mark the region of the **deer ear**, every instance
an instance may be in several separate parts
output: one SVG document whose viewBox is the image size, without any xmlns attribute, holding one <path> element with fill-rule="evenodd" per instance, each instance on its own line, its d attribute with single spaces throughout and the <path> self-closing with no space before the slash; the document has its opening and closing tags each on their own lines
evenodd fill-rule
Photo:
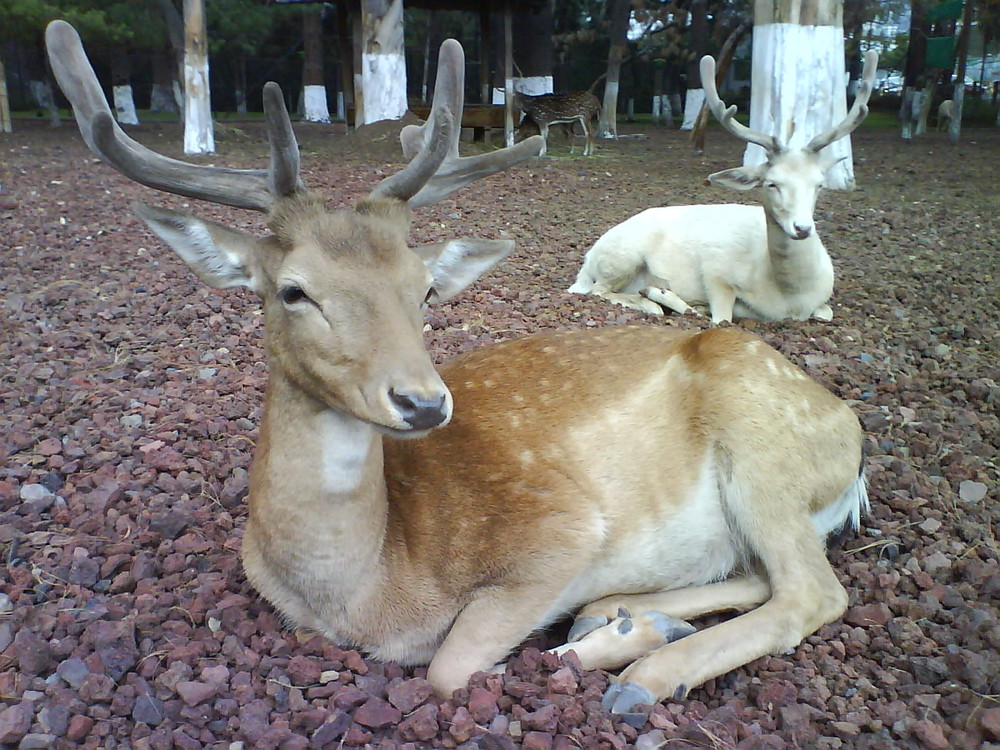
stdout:
<svg viewBox="0 0 1000 750">
<path fill-rule="evenodd" d="M 433 278 L 433 288 L 436 293 L 436 301 L 444 301 L 454 296 L 470 285 L 514 250 L 514 240 L 489 240 L 470 238 L 462 238 L 417 247 L 412 249 L 424 262 Z"/>
<path fill-rule="evenodd" d="M 752 189 L 761 185 L 764 169 L 767 165 L 763 164 L 756 166 L 732 168 L 711 174 L 707 179 L 713 183 L 738 190 L 744 191 Z"/>
<path fill-rule="evenodd" d="M 202 281 L 211 287 L 220 289 L 243 286 L 259 292 L 260 273 L 254 250 L 259 242 L 256 238 L 182 212 L 135 203 L 132 208 L 157 236 L 171 247 Z"/>
<path fill-rule="evenodd" d="M 822 156 L 819 165 L 821 170 L 824 175 L 831 169 L 842 161 L 847 159 L 847 155 L 837 157 L 833 156 Z"/>
</svg>

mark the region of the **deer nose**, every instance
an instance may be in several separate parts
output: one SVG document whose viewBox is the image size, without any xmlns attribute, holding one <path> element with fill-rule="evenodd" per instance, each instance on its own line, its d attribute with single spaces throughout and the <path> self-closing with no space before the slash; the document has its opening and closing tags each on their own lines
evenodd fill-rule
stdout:
<svg viewBox="0 0 1000 750">
<path fill-rule="evenodd" d="M 808 238 L 812 233 L 814 227 L 810 224 L 803 224 L 795 223 L 793 226 L 796 232 L 795 239 L 802 240 Z"/>
<path fill-rule="evenodd" d="M 429 399 L 416 395 L 389 389 L 389 398 L 405 422 L 415 430 L 426 430 L 431 429 L 443 423 L 446 419 L 445 403 L 446 399 L 444 394 Z"/>
</svg>

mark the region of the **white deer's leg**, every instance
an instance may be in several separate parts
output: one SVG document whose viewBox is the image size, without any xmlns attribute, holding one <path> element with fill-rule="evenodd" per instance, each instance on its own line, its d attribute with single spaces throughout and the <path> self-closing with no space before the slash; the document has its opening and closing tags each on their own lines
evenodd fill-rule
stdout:
<svg viewBox="0 0 1000 750">
<path fill-rule="evenodd" d="M 663 308 L 658 304 L 637 294 L 631 294 L 615 292 L 600 291 L 594 290 L 593 293 L 613 303 L 639 310 L 650 314 L 659 315 L 663 315 Z"/>
<path fill-rule="evenodd" d="M 539 123 L 540 134 L 543 138 L 543 142 L 542 147 L 538 155 L 540 157 L 546 156 L 547 150 L 547 143 L 549 128 L 548 124 L 544 123 Z"/>
<path fill-rule="evenodd" d="M 663 287 L 650 286 L 640 290 L 640 295 L 649 299 L 673 311 L 682 314 L 697 312 L 688 303 L 671 290 Z"/>
<path fill-rule="evenodd" d="M 735 290 L 727 283 L 720 279 L 705 278 L 705 283 L 712 323 L 716 324 L 727 321 L 732 321 L 736 297 Z"/>
<path fill-rule="evenodd" d="M 833 316 L 832 308 L 828 305 L 823 305 L 813 311 L 810 317 L 816 319 L 824 321 L 828 321 L 832 320 Z"/>
</svg>

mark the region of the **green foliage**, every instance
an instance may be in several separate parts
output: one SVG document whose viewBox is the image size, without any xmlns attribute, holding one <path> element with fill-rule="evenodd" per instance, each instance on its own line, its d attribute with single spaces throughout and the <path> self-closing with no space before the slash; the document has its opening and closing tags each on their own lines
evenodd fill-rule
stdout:
<svg viewBox="0 0 1000 750">
<path fill-rule="evenodd" d="M 3 23 L 0 27 L 0 37 L 13 41 L 34 42 L 41 37 L 47 24 L 52 20 L 63 19 L 75 26 L 85 41 L 92 40 L 122 41 L 130 38 L 131 32 L 125 24 L 111 17 L 107 10 L 107 3 L 83 0 L 6 0 Z"/>
</svg>

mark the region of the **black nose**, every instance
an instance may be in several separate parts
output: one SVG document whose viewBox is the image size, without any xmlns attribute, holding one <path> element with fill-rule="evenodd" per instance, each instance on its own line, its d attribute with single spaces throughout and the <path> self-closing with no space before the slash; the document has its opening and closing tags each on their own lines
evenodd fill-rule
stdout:
<svg viewBox="0 0 1000 750">
<path fill-rule="evenodd" d="M 444 422 L 447 416 L 444 409 L 445 401 L 445 395 L 443 394 L 433 399 L 425 399 L 411 394 L 403 393 L 390 389 L 389 397 L 406 423 L 416 430 L 425 430 L 433 428 Z"/>
</svg>

